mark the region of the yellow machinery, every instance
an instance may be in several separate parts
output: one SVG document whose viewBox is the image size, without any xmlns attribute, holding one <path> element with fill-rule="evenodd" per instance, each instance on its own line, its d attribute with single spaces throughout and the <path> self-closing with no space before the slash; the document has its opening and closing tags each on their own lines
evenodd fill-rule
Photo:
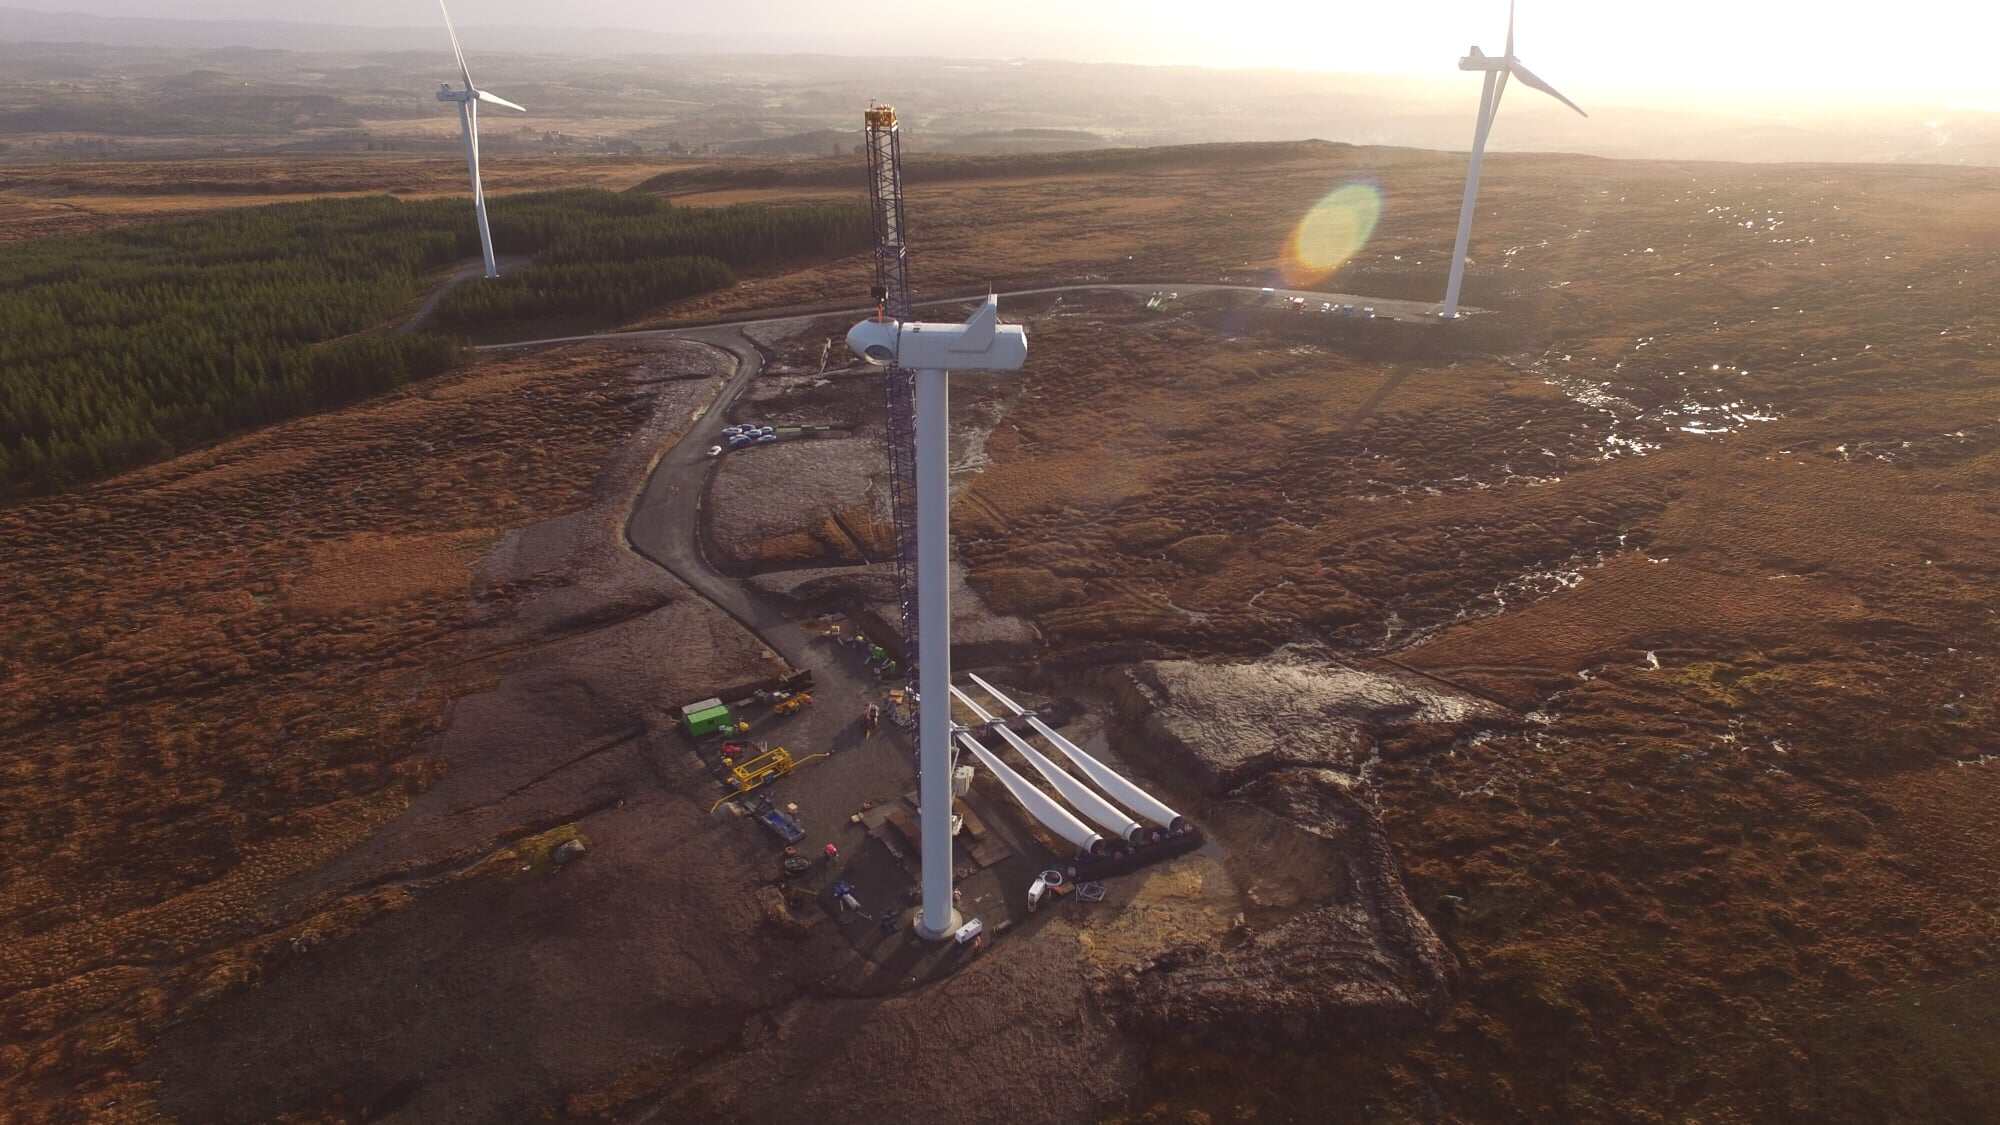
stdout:
<svg viewBox="0 0 2000 1125">
<path fill-rule="evenodd" d="M 830 755 L 822 753 L 795 760 L 784 747 L 775 747 L 730 767 L 730 780 L 736 791 L 725 795 L 712 806 L 711 812 L 733 798 L 745 794 L 788 774 L 800 766 Z"/>
<path fill-rule="evenodd" d="M 777 703 L 773 708 L 773 715 L 784 716 L 793 714 L 813 703 L 813 698 L 810 693 L 801 692 L 793 695 Z"/>
<path fill-rule="evenodd" d="M 765 752 L 747 759 L 731 767 L 731 774 L 739 792 L 747 792 L 791 772 L 797 766 L 792 757 L 784 747 L 775 747 Z"/>
<path fill-rule="evenodd" d="M 830 756 L 822 753 L 795 760 L 784 747 L 776 747 L 731 767 L 730 773 L 739 792 L 748 792 L 790 772 L 802 765 Z"/>
</svg>

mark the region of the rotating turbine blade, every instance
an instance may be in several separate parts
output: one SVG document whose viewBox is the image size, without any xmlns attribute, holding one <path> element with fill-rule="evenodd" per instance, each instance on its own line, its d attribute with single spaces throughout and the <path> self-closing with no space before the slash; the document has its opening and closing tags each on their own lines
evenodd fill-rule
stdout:
<svg viewBox="0 0 2000 1125">
<path fill-rule="evenodd" d="M 1522 83 L 1547 94 L 1586 118 L 1589 115 L 1573 102 L 1524 66 L 1510 55 L 1508 61 L 1510 73 Z"/>
<path fill-rule="evenodd" d="M 476 90 L 476 94 L 479 101 L 522 112 L 528 112 L 524 107 L 484 90 Z"/>
<path fill-rule="evenodd" d="M 463 51 L 451 21 L 445 0 L 439 0 L 441 11 L 443 15 L 456 59 L 460 67 L 462 76 L 468 90 L 475 89 Z"/>
<path fill-rule="evenodd" d="M 468 113 L 466 119 L 466 141 L 472 165 L 474 195 L 483 195 L 483 187 L 478 169 L 480 150 L 477 105 L 467 105 Z"/>
<path fill-rule="evenodd" d="M 1509 22 L 1506 41 L 1505 58 L 1512 61 L 1515 51 L 1515 14 L 1516 0 L 1510 0 Z"/>
</svg>

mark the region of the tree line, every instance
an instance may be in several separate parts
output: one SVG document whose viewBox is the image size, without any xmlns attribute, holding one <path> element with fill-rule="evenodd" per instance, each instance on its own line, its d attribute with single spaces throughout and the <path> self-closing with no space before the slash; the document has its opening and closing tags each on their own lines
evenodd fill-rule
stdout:
<svg viewBox="0 0 2000 1125">
<path fill-rule="evenodd" d="M 446 371 L 459 360 L 460 346 L 446 335 L 383 332 L 391 320 L 411 309 L 443 269 L 479 254 L 478 239 L 463 200 L 407 202 L 378 197 L 284 204 L 0 246 L 0 498 L 51 492 L 155 460 L 246 429 L 356 399 Z M 866 210 L 857 206 L 674 208 L 655 198 L 596 191 L 562 191 L 496 199 L 491 220 L 501 253 L 536 255 L 536 262 L 500 282 L 459 285 L 439 309 L 444 326 L 466 330 L 553 315 L 623 320 L 670 299 L 730 285 L 734 270 L 864 249 L 869 236 Z"/>
<path fill-rule="evenodd" d="M 716 208 L 683 208 L 656 197 L 581 189 L 507 198 L 494 206 L 490 220 L 497 254 L 534 256 L 533 265 L 511 271 L 499 281 L 457 287 L 439 304 L 439 322 L 462 331 L 488 330 L 540 317 L 589 315 L 611 325 L 673 300 L 735 284 L 735 270 L 820 259 L 858 252 L 871 245 L 872 232 L 866 207 L 848 204 L 781 206 L 742 205 Z"/>
<path fill-rule="evenodd" d="M 358 337 L 416 299 L 428 275 L 466 256 L 477 240 L 444 202 L 407 204 L 385 197 L 277 205 L 83 235 L 25 241 L 0 247 L 0 496 L 48 492 L 129 468 L 239 431 L 438 373 L 455 363 L 456 344 L 436 336 Z"/>
</svg>

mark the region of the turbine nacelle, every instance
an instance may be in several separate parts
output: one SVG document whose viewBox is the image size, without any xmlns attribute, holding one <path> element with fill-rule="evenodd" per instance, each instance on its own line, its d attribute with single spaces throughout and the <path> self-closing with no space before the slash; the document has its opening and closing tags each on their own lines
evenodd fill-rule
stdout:
<svg viewBox="0 0 2000 1125">
<path fill-rule="evenodd" d="M 964 324 L 901 322 L 885 318 L 868 319 L 854 326 L 847 335 L 847 343 L 856 356 L 874 366 L 896 366 L 916 370 L 1017 372 L 1025 363 L 1028 348 L 1025 327 L 999 324 L 997 296 L 989 296 Z"/>
<path fill-rule="evenodd" d="M 1466 71 L 1500 71 L 1508 68 L 1508 60 L 1503 57 L 1487 56 L 1478 46 L 1472 46 L 1465 57 L 1460 60 L 1459 69 Z"/>
</svg>

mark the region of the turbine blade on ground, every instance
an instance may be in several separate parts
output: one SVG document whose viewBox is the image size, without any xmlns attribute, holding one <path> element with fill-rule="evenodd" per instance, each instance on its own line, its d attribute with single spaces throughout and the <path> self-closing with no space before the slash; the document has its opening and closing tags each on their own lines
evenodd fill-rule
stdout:
<svg viewBox="0 0 2000 1125">
<path fill-rule="evenodd" d="M 468 90 L 473 89 L 473 82 L 465 58 L 463 51 L 451 21 L 445 0 L 439 0 L 440 6 L 451 42 L 455 57 L 460 68 L 462 76 Z"/>
<path fill-rule="evenodd" d="M 478 100 L 491 104 L 525 113 L 529 112 L 524 107 L 484 90 L 476 91 Z"/>
<path fill-rule="evenodd" d="M 1131 840 L 1142 826 L 1126 816 L 1108 801 L 1070 775 L 1002 724 L 993 730 L 1019 754 L 1073 807 L 1091 821 L 1113 832 L 1119 839 Z M 994 717 L 954 684 L 950 689 L 954 698 L 963 704 L 981 723 L 993 723 Z"/>
<path fill-rule="evenodd" d="M 1587 119 L 1589 115 L 1573 102 L 1546 82 L 1534 74 L 1518 61 L 1509 57 L 1509 69 L 1513 75 L 1523 83 L 1556 99 Z"/>
</svg>

